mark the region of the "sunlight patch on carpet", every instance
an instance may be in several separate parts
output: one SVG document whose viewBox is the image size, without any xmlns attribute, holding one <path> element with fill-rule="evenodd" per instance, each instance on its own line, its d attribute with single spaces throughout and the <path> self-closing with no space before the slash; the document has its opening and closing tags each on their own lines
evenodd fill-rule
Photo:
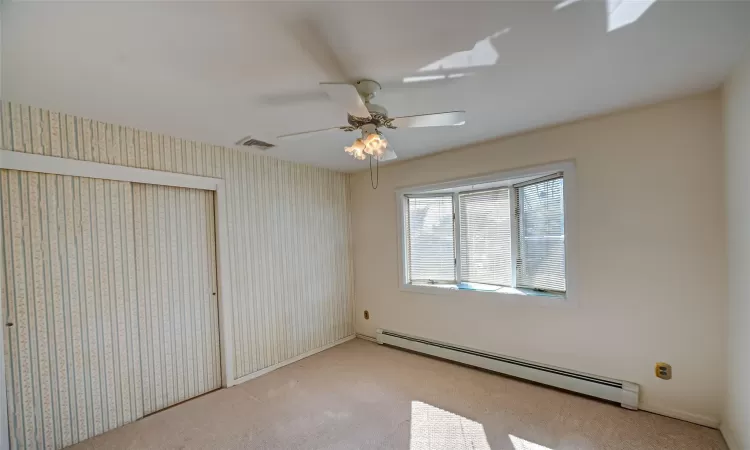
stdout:
<svg viewBox="0 0 750 450">
<path fill-rule="evenodd" d="M 547 447 L 534 443 L 512 435 L 508 435 L 513 445 L 515 450 L 554 450 Z"/>
<path fill-rule="evenodd" d="M 491 450 L 483 427 L 480 423 L 422 402 L 412 400 L 411 409 L 411 425 L 410 450 L 461 450 L 466 449 Z"/>
</svg>

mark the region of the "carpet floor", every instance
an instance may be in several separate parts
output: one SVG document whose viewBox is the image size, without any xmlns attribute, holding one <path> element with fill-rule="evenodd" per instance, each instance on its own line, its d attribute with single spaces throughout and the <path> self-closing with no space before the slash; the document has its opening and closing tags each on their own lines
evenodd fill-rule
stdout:
<svg viewBox="0 0 750 450">
<path fill-rule="evenodd" d="M 355 339 L 240 385 L 208 394 L 78 444 L 74 449 L 451 449 L 536 450 L 667 449 L 725 450 L 726 446 L 719 431 L 649 413 L 628 411 L 617 406 L 478 370 Z"/>
</svg>

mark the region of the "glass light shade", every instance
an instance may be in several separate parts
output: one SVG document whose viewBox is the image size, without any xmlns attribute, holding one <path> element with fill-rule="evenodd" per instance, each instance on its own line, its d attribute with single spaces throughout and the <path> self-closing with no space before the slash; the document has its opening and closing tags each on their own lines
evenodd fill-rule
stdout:
<svg viewBox="0 0 750 450">
<path fill-rule="evenodd" d="M 366 157 L 365 153 L 366 147 L 365 142 L 361 139 L 356 139 L 353 144 L 349 147 L 345 147 L 345 151 L 350 154 L 356 159 L 360 160 L 364 160 Z"/>
<path fill-rule="evenodd" d="M 372 133 L 365 138 L 364 143 L 366 147 L 364 151 L 368 154 L 378 157 L 382 155 L 385 151 L 387 147 L 387 141 L 384 136 L 378 133 Z"/>
<path fill-rule="evenodd" d="M 390 148 L 386 148 L 381 155 L 376 156 L 377 161 L 386 161 L 396 159 L 397 157 L 394 151 Z"/>
</svg>

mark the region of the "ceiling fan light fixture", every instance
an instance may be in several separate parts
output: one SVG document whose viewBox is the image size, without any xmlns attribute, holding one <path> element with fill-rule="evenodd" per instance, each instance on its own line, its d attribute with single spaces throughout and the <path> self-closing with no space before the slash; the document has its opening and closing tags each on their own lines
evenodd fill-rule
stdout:
<svg viewBox="0 0 750 450">
<path fill-rule="evenodd" d="M 370 102 L 381 87 L 376 81 L 364 79 L 353 83 L 321 83 L 321 85 L 331 99 L 347 111 L 347 125 L 303 132 L 280 135 L 278 139 L 290 140 L 333 131 L 358 132 L 360 138 L 355 140 L 351 146 L 345 146 L 345 151 L 359 161 L 370 158 L 371 165 L 374 158 L 376 162 L 392 160 L 398 158 L 390 145 L 379 129 L 387 129 L 391 130 L 426 127 L 442 127 L 463 125 L 466 121 L 466 112 L 461 110 L 396 117 L 389 117 L 387 109 Z M 456 73 L 447 75 L 447 78 L 460 78 L 471 73 Z M 346 78 L 344 75 L 336 78 Z"/>
</svg>

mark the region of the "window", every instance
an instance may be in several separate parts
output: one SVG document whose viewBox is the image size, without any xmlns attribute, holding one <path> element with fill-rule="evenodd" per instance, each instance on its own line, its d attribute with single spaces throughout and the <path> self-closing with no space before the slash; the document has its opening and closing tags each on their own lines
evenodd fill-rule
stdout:
<svg viewBox="0 0 750 450">
<path fill-rule="evenodd" d="M 523 172 L 504 176 L 486 177 L 430 187 L 419 188 L 399 193 L 403 202 L 403 225 L 404 283 L 408 285 L 441 287 L 459 290 L 473 290 L 561 296 L 567 292 L 565 218 L 566 210 L 564 190 L 567 171 L 559 170 L 534 173 Z"/>
<path fill-rule="evenodd" d="M 565 247 L 563 189 L 563 178 L 558 176 L 551 179 L 531 183 L 515 188 L 518 216 L 518 231 L 517 286 L 545 290 L 565 292 Z"/>
<path fill-rule="evenodd" d="M 407 197 L 408 209 L 406 228 L 409 278 L 413 283 L 437 284 L 442 283 L 455 283 L 455 259 L 453 237 L 454 233 L 452 196 L 431 196 L 429 197 Z"/>
<path fill-rule="evenodd" d="M 462 193 L 458 195 L 460 231 L 461 281 L 502 286 L 512 286 L 512 253 L 510 196 L 508 187 L 486 191 Z"/>
</svg>

